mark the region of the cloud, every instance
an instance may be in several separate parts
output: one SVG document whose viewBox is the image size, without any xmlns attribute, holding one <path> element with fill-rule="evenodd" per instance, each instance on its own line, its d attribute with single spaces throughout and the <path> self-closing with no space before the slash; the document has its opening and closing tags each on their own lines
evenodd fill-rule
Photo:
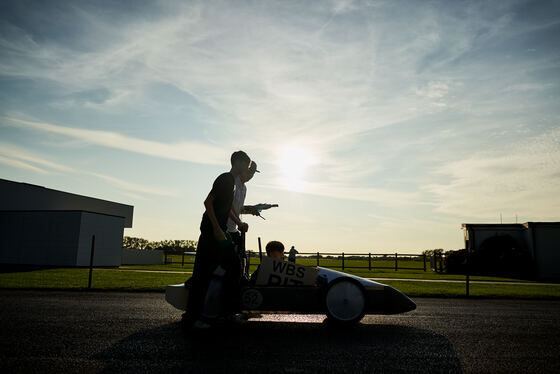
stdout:
<svg viewBox="0 0 560 374">
<path fill-rule="evenodd" d="M 426 205 L 419 198 L 419 194 L 410 192 L 402 192 L 391 190 L 378 188 L 358 187 L 353 187 L 344 185 L 340 185 L 320 183 L 313 183 L 301 182 L 301 189 L 297 190 L 298 192 L 311 195 L 328 197 L 345 200 L 352 200 L 368 202 L 372 202 L 382 206 L 397 206 Z M 286 189 L 280 185 L 273 184 L 255 183 L 254 186 L 259 188 Z"/>
<path fill-rule="evenodd" d="M 37 154 L 23 148 L 0 142 L 0 162 L 11 167 L 32 171 L 41 174 L 66 173 L 90 176 L 100 179 L 124 191 L 131 197 L 139 199 L 146 199 L 137 193 L 168 197 L 177 197 L 181 195 L 178 192 L 170 189 L 134 183 L 118 178 L 99 173 L 79 170 L 56 162 L 50 161 L 43 155 Z"/>
<path fill-rule="evenodd" d="M 442 99 L 448 92 L 449 88 L 447 84 L 443 82 L 429 82 L 426 86 L 422 88 L 418 88 L 416 91 L 417 95 L 429 98 L 430 99 Z"/>
<path fill-rule="evenodd" d="M 97 173 L 86 173 L 106 181 L 113 185 L 117 186 L 119 188 L 127 191 L 153 195 L 159 196 L 172 197 L 177 197 L 181 195 L 178 192 L 165 189 L 158 187 L 147 186 L 129 182 L 121 179 Z M 133 196 L 138 196 L 136 195 L 130 195 Z"/>
<path fill-rule="evenodd" d="M 38 122 L 5 117 L 3 118 L 8 124 L 19 127 L 62 135 L 83 141 L 89 144 L 101 146 L 133 152 L 157 157 L 203 164 L 222 165 L 229 155 L 223 150 L 217 147 L 201 143 L 185 141 L 179 143 L 169 144 L 130 137 L 114 132 L 81 129 L 56 125 L 43 122 Z"/>
<path fill-rule="evenodd" d="M 48 169 L 51 169 L 57 172 L 75 172 L 75 170 L 71 168 L 64 165 L 47 160 L 44 156 L 35 154 L 29 151 L 5 142 L 0 142 L 0 153 L 12 159 L 18 159 L 21 161 L 25 161 L 34 164 L 40 165 Z M 53 171 L 47 171 L 43 169 L 39 169 L 45 174 L 49 174 Z M 37 169 L 36 167 L 33 168 Z"/>
<path fill-rule="evenodd" d="M 560 129 L 554 129 L 540 136 L 513 144 L 498 150 L 481 152 L 463 160 L 447 162 L 436 168 L 435 176 L 448 178 L 448 182 L 426 185 L 422 189 L 434 195 L 436 211 L 457 216 L 470 217 L 484 220 L 495 219 L 500 212 L 507 213 L 511 217 L 516 214 L 527 219 L 544 220 L 548 219 L 559 220 L 560 200 L 558 192 L 560 188 Z"/>
<path fill-rule="evenodd" d="M 0 46 L 3 50 L 0 73 L 8 81 L 19 80 L 48 85 L 46 101 L 4 105 L 12 111 L 11 124 L 43 134 L 48 133 L 90 144 L 159 158 L 222 166 L 229 155 L 221 149 L 244 148 L 254 155 L 263 169 L 262 182 L 268 188 L 285 188 L 277 180 L 277 148 L 296 143 L 318 159 L 305 175 L 306 193 L 329 197 L 368 201 L 389 206 L 434 204 L 433 216 L 494 217 L 497 211 L 510 208 L 538 216 L 552 216 L 559 203 L 553 192 L 558 188 L 558 173 L 549 139 L 539 139 L 529 145 L 523 138 L 557 126 L 558 50 L 548 39 L 555 41 L 557 22 L 542 15 L 558 13 L 538 3 L 539 12 L 528 12 L 515 1 L 478 3 L 366 2 L 341 0 L 330 2 L 267 2 L 256 4 L 207 1 L 187 4 L 162 2 L 126 10 L 77 4 L 56 11 L 71 22 L 61 23 L 47 8 L 29 7 L 21 17 L 35 20 L 42 12 L 41 22 L 14 25 L 10 19 L 1 24 Z M 173 144 L 149 140 L 150 131 L 176 131 L 178 123 L 186 123 Z M 64 172 L 28 159 L 14 158 L 22 168 L 29 166 L 48 172 Z M 153 87 L 159 85 L 178 90 L 173 107 Z M 151 193 L 109 178 L 103 180 L 138 196 Z M 83 117 L 83 112 L 95 114 L 96 124 L 87 130 L 73 119 Z M 137 118 L 143 120 L 145 139 L 129 136 Z M 526 133 L 511 131 L 520 123 L 532 130 Z M 172 111 L 173 121 L 161 120 Z M 527 53 L 527 47 L 535 47 L 537 53 Z M 547 168 L 538 168 L 547 159 Z"/>
<path fill-rule="evenodd" d="M 22 161 L 0 156 L 0 163 L 13 167 L 17 168 L 31 171 L 36 172 L 42 174 L 50 174 L 45 170 L 40 168 L 32 165 L 28 163 Z"/>
</svg>

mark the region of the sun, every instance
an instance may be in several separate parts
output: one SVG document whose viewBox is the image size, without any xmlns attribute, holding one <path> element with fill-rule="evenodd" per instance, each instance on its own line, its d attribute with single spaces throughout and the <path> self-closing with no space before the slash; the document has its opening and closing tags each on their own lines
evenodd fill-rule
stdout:
<svg viewBox="0 0 560 374">
<path fill-rule="evenodd" d="M 306 178 L 309 172 L 309 167 L 316 163 L 313 153 L 310 149 L 300 146 L 289 145 L 280 149 L 277 160 L 277 164 L 281 172 L 281 184 L 286 188 L 290 190 L 299 191 L 305 190 L 308 184 Z"/>
</svg>

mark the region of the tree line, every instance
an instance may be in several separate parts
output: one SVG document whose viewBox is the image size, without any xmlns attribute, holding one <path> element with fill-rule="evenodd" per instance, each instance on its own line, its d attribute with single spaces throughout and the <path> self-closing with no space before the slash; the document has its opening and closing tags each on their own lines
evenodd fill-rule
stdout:
<svg viewBox="0 0 560 374">
<path fill-rule="evenodd" d="M 154 250 L 177 251 L 195 251 L 197 246 L 197 241 L 191 240 L 173 240 L 151 241 L 143 238 L 124 236 L 122 244 L 123 248 L 129 248 L 141 250 Z"/>
</svg>

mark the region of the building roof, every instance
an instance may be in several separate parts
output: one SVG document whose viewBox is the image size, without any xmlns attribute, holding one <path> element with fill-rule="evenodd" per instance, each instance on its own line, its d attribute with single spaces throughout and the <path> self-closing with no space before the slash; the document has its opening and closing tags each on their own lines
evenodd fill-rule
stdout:
<svg viewBox="0 0 560 374">
<path fill-rule="evenodd" d="M 55 190 L 36 185 L 0 179 L 0 211 L 84 211 L 120 217 L 124 217 L 124 226 L 129 228 L 132 227 L 133 215 L 133 206 L 71 193 Z"/>
<path fill-rule="evenodd" d="M 497 223 L 492 224 L 484 223 L 475 224 L 473 223 L 463 223 L 462 226 L 464 228 L 468 227 L 489 228 L 503 228 L 510 227 L 527 228 L 530 226 L 560 226 L 560 222 L 526 222 L 524 223 L 505 223 L 501 224 Z"/>
</svg>

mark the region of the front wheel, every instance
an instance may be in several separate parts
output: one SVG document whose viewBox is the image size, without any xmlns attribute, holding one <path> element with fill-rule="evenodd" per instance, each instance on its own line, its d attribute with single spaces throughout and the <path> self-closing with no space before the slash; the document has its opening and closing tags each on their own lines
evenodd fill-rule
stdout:
<svg viewBox="0 0 560 374">
<path fill-rule="evenodd" d="M 326 313 L 329 319 L 336 323 L 345 324 L 350 324 L 355 323 L 361 320 L 365 313 L 366 300 L 364 295 L 363 286 L 356 281 L 350 278 L 338 278 L 329 284 L 326 291 L 325 300 Z"/>
</svg>

